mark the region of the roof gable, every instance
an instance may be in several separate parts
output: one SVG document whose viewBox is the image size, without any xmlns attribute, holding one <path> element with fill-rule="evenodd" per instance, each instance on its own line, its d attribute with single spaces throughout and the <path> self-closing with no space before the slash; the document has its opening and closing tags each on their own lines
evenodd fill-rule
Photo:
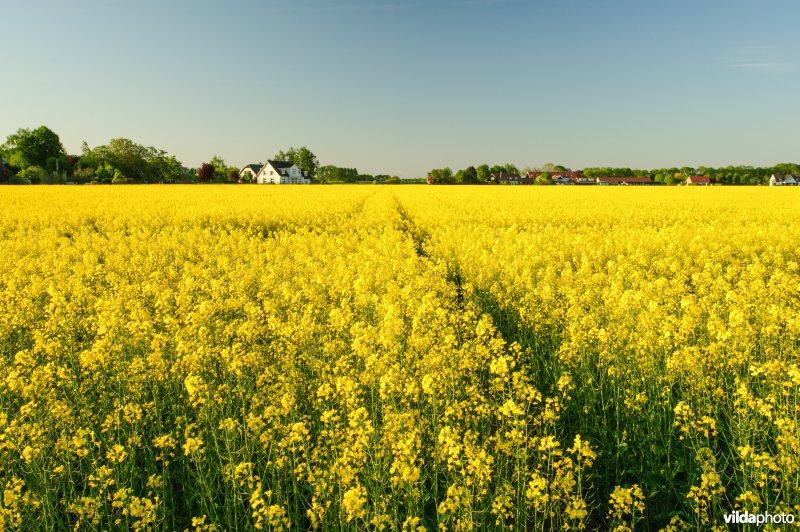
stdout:
<svg viewBox="0 0 800 532">
<path fill-rule="evenodd" d="M 288 161 L 277 161 L 269 160 L 267 164 L 271 165 L 273 168 L 278 169 L 289 168 L 295 165 L 296 164 Z"/>
<path fill-rule="evenodd" d="M 652 183 L 651 179 L 648 177 L 608 177 L 606 178 L 598 178 L 598 179 L 612 183 Z"/>
<path fill-rule="evenodd" d="M 260 163 L 257 164 L 249 164 L 242 168 L 240 172 L 240 173 L 245 171 L 246 170 L 251 170 L 254 174 L 258 174 L 264 165 Z"/>
</svg>

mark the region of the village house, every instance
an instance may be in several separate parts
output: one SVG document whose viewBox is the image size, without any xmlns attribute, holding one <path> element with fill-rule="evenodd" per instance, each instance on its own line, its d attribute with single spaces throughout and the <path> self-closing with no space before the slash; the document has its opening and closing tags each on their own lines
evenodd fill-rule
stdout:
<svg viewBox="0 0 800 532">
<path fill-rule="evenodd" d="M 497 184 L 508 184 L 515 185 L 533 183 L 527 178 L 523 178 L 518 174 L 506 172 L 500 171 L 502 172 L 491 173 L 489 177 L 489 182 Z"/>
<path fill-rule="evenodd" d="M 266 165 L 255 164 L 251 164 L 244 167 L 240 172 L 240 180 L 247 176 L 248 180 L 260 184 L 310 184 L 311 181 L 304 171 L 295 164 L 287 161 L 268 161 Z"/>
<path fill-rule="evenodd" d="M 568 171 L 558 171 L 549 172 L 541 171 L 529 171 L 522 175 L 503 171 L 490 174 L 489 179 L 490 183 L 498 184 L 531 185 L 535 184 L 537 178 L 544 174 L 549 174 L 554 184 L 561 185 L 573 185 L 583 176 L 581 171 L 572 172 Z M 594 179 L 591 183 L 594 184 Z"/>
<path fill-rule="evenodd" d="M 785 175 L 773 174 L 769 180 L 769 186 L 796 186 L 800 185 L 800 175 Z"/>
<path fill-rule="evenodd" d="M 526 176 L 531 183 L 534 183 L 538 177 L 545 173 L 549 174 L 554 184 L 559 185 L 573 185 L 577 184 L 578 180 L 582 178 L 582 171 L 553 171 L 549 172 L 541 171 L 527 171 Z"/>
<path fill-rule="evenodd" d="M 239 177 L 240 182 L 256 182 L 256 176 L 264 165 L 261 163 L 257 164 L 251 164 L 247 165 L 240 170 Z"/>
<path fill-rule="evenodd" d="M 568 179 L 575 180 L 583 176 L 582 171 L 552 171 L 548 172 L 544 171 L 527 171 L 526 176 L 533 181 L 541 175 L 546 173 L 550 175 L 553 180 L 557 178 L 563 178 L 560 180 Z"/>
<path fill-rule="evenodd" d="M 499 172 L 490 174 L 490 182 L 497 184 L 535 184 L 537 178 L 544 174 L 549 174 L 554 185 L 621 185 L 646 186 L 653 185 L 653 181 L 648 177 L 605 177 L 601 178 L 587 177 L 583 176 L 582 171 L 577 171 L 573 172 L 569 171 L 559 172 L 529 171 L 523 176 L 505 172 Z"/>
<path fill-rule="evenodd" d="M 598 184 L 601 184 L 601 179 L 608 185 L 615 185 L 644 186 L 653 185 L 653 181 L 648 177 L 608 177 L 606 178 L 597 178 Z"/>
<path fill-rule="evenodd" d="M 683 183 L 683 185 L 694 185 L 707 186 L 711 185 L 710 178 L 707 176 L 689 176 Z"/>
</svg>

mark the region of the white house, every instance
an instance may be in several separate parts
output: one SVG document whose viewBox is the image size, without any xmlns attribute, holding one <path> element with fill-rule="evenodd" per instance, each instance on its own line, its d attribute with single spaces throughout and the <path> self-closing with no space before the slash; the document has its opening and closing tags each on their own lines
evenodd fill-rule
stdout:
<svg viewBox="0 0 800 532">
<path fill-rule="evenodd" d="M 773 174 L 769 180 L 769 186 L 780 186 L 784 185 L 789 186 L 797 186 L 800 182 L 800 176 L 788 175 L 779 175 Z"/>
<path fill-rule="evenodd" d="M 240 177 L 247 175 L 253 181 L 259 184 L 310 184 L 311 181 L 303 170 L 293 163 L 285 161 L 269 161 L 264 165 L 257 165 L 253 164 L 245 166 L 240 173 Z"/>
</svg>

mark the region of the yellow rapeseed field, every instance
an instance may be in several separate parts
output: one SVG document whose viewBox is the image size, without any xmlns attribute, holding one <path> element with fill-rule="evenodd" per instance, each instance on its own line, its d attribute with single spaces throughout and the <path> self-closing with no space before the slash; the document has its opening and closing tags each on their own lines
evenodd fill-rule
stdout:
<svg viewBox="0 0 800 532">
<path fill-rule="evenodd" d="M 732 511 L 800 514 L 800 188 L 736 188 L 324 186 L 314 187 L 188 186 L 86 187 L 2 187 L 0 198 L 0 530 L 65 529 L 199 530 L 302 529 L 464 530 L 506 528 L 537 530 L 725 529 L 723 516 Z"/>
</svg>

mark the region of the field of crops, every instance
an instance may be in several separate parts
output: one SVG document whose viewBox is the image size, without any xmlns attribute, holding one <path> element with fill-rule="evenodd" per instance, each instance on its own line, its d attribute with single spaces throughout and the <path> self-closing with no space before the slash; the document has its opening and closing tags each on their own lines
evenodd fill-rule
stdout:
<svg viewBox="0 0 800 532">
<path fill-rule="evenodd" d="M 723 515 L 735 510 L 800 514 L 800 189 L 724 188 L 328 186 L 310 187 L 204 186 L 2 188 L 0 199 L 0 530 L 49 528 L 163 530 L 307 529 L 468 530 L 476 528 L 555 529 L 725 529 Z"/>
</svg>

